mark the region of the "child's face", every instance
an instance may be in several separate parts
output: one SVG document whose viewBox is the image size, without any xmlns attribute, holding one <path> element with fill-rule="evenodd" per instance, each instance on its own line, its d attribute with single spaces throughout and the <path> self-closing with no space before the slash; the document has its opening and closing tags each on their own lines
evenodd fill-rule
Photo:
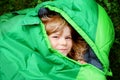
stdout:
<svg viewBox="0 0 120 80">
<path fill-rule="evenodd" d="M 65 55 L 65 56 L 71 51 L 72 45 L 72 40 L 71 31 L 69 27 L 67 25 L 63 30 L 61 34 L 61 31 L 56 32 L 51 34 L 48 36 L 50 41 L 53 48 L 59 51 Z"/>
</svg>

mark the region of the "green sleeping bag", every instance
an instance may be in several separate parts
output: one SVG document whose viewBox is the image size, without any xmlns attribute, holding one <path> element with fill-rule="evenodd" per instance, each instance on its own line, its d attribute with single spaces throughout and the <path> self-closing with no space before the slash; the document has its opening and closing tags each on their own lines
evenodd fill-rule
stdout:
<svg viewBox="0 0 120 80">
<path fill-rule="evenodd" d="M 110 76 L 113 74 L 112 73 L 109 68 L 109 52 L 114 40 L 114 30 L 112 22 L 103 8 L 93 0 L 56 0 L 52 1 L 49 1 L 39 4 L 34 8 L 30 8 L 6 14 L 0 16 L 0 80 L 106 80 L 106 76 Z M 88 53 L 90 56 L 87 64 L 81 64 L 78 62 L 69 58 L 64 56 L 56 50 L 52 49 L 48 39 L 46 33 L 44 26 L 40 19 L 39 20 L 38 13 L 39 9 L 44 7 L 48 8 L 53 11 L 60 13 L 66 20 L 85 40 L 88 43 L 90 47 L 90 51 Z"/>
</svg>

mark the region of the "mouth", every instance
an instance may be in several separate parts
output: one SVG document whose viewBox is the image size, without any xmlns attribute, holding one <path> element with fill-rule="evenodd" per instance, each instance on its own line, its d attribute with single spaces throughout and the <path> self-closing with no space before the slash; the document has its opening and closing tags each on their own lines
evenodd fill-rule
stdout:
<svg viewBox="0 0 120 80">
<path fill-rule="evenodd" d="M 60 52 L 65 53 L 67 50 L 68 49 L 58 49 Z"/>
<path fill-rule="evenodd" d="M 67 56 L 67 49 L 58 49 L 60 52 L 66 56 Z"/>
<path fill-rule="evenodd" d="M 57 49 L 61 51 L 66 51 L 68 49 Z"/>
</svg>

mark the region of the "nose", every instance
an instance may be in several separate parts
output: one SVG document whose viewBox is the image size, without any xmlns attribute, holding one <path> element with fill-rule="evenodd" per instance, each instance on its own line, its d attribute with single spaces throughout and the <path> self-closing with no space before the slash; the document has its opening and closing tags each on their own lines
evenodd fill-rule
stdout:
<svg viewBox="0 0 120 80">
<path fill-rule="evenodd" d="M 59 44 L 64 45 L 68 44 L 67 43 L 66 39 L 65 38 L 61 38 L 59 42 Z"/>
</svg>

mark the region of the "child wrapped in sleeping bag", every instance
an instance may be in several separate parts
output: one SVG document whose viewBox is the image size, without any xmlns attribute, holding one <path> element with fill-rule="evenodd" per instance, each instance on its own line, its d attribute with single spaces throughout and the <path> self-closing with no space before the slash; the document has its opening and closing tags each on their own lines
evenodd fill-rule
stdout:
<svg viewBox="0 0 120 80">
<path fill-rule="evenodd" d="M 93 0 L 56 0 L 52 1 L 49 1 L 39 4 L 34 8 L 30 8 L 23 10 L 18 11 L 0 16 L 0 80 L 106 80 L 106 76 L 111 76 L 112 74 L 109 70 L 109 60 L 108 58 L 110 49 L 114 40 L 114 31 L 112 22 L 103 8 Z M 65 19 L 65 20 L 85 41 L 89 46 L 87 50 L 84 55 L 85 63 L 83 64 L 75 60 L 61 54 L 59 51 L 52 48 L 46 32 L 44 23 L 40 17 L 40 14 L 50 13 L 51 15 L 51 12 L 55 12 Z M 48 9 L 47 13 L 46 12 Z"/>
</svg>

